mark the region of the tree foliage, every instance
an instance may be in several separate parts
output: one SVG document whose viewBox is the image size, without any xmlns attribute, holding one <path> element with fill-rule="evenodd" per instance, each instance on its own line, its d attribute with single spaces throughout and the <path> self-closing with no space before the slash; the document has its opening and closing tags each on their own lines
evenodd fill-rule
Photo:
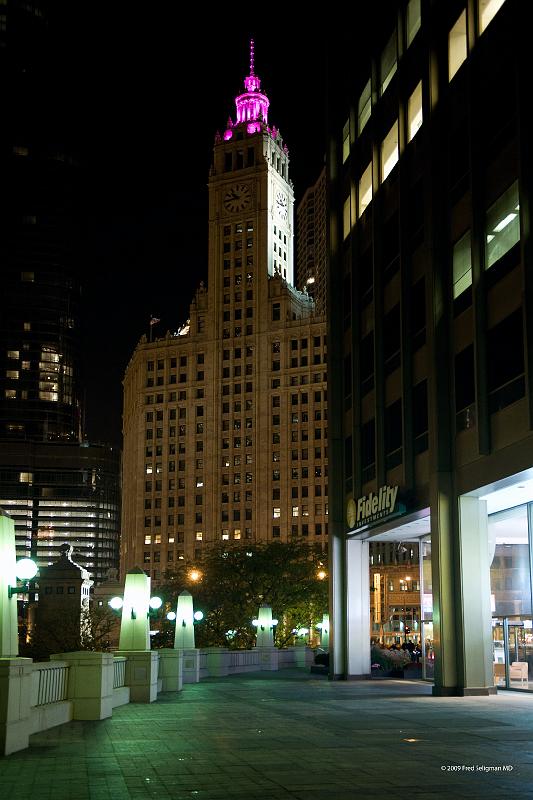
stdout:
<svg viewBox="0 0 533 800">
<path fill-rule="evenodd" d="M 175 610 L 179 593 L 185 589 L 193 595 L 195 608 L 204 611 L 204 621 L 196 627 L 196 646 L 224 646 L 248 648 L 255 643 L 255 630 L 250 621 L 257 617 L 260 604 L 271 605 L 274 618 L 280 620 L 275 632 L 275 643 L 280 647 L 294 642 L 293 630 L 303 626 L 312 630 L 328 609 L 328 581 L 318 577 L 320 571 L 327 571 L 326 554 L 319 549 L 300 542 L 281 543 L 269 542 L 254 544 L 222 544 L 205 552 L 201 560 L 181 562 L 175 571 L 166 573 L 166 580 L 159 589 L 167 610 Z M 163 622 L 160 633 L 154 639 L 154 646 L 170 646 L 172 637 L 172 625 Z M 196 569 L 201 578 L 195 581 L 191 576 Z M 233 635 L 227 636 L 227 631 L 235 631 Z"/>
<path fill-rule="evenodd" d="M 47 660 L 51 654 L 58 653 L 84 651 L 108 651 L 112 649 L 111 644 L 113 630 L 117 627 L 117 618 L 109 608 L 105 607 L 92 606 L 78 610 L 70 608 L 66 610 L 49 613 L 44 617 L 37 615 L 36 620 L 30 629 L 28 637 L 21 642 L 19 648 L 21 655 L 33 658 L 38 661 Z"/>
</svg>

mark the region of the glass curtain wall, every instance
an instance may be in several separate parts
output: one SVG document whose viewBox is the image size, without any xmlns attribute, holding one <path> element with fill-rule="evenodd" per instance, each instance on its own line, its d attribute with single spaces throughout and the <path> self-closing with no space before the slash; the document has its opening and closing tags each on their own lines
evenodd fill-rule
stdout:
<svg viewBox="0 0 533 800">
<path fill-rule="evenodd" d="M 512 689 L 533 690 L 533 637 L 531 564 L 532 560 L 532 535 L 533 503 L 500 511 L 488 517 L 488 529 L 493 641 L 493 664 L 495 685 Z"/>
</svg>

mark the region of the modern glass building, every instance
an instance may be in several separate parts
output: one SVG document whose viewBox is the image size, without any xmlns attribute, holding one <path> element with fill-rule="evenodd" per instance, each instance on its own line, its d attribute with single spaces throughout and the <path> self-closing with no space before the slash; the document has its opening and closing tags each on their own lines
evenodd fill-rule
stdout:
<svg viewBox="0 0 533 800">
<path fill-rule="evenodd" d="M 2 265 L 2 295 L 0 303 L 0 506 L 14 517 L 18 556 L 33 556 L 41 566 L 57 560 L 61 543 L 68 541 L 75 546 L 75 559 L 88 569 L 93 579 L 101 580 L 109 568 L 118 566 L 119 508 L 119 454 L 106 446 L 86 446 L 83 440 L 81 329 L 81 279 L 83 270 L 79 198 L 80 170 L 61 134 L 60 119 L 53 110 L 54 83 L 46 67 L 50 54 L 50 27 L 46 3 L 12 0 L 0 4 L 0 69 L 6 89 L 3 100 L 5 123 L 0 154 L 2 212 L 0 216 L 0 261 Z"/>
<path fill-rule="evenodd" d="M 370 673 L 369 544 L 412 543 L 419 545 L 420 625 L 425 676 L 434 680 L 435 694 L 487 694 L 502 686 L 517 689 L 533 688 L 532 546 L 533 470 L 533 295 L 530 232 L 531 185 L 530 124 L 527 114 L 529 46 L 522 21 L 523 5 L 513 0 L 478 0 L 435 3 L 413 0 L 381 5 L 379 26 L 368 21 L 364 35 L 371 45 L 359 71 L 352 69 L 358 42 L 330 49 L 328 167 L 330 197 L 329 360 L 330 545 L 333 561 L 332 602 L 333 673 L 338 678 Z"/>
</svg>

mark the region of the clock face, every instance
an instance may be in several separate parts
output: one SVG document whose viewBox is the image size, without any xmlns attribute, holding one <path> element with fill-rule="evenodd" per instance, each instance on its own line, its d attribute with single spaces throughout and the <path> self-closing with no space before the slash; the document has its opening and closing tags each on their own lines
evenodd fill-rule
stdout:
<svg viewBox="0 0 533 800">
<path fill-rule="evenodd" d="M 288 214 L 288 203 L 287 198 L 282 192 L 278 192 L 276 196 L 276 206 L 278 214 L 282 219 L 286 219 Z"/>
<path fill-rule="evenodd" d="M 224 206 L 227 211 L 234 212 L 242 211 L 250 206 L 252 197 L 250 185 L 246 184 L 236 184 L 231 186 L 224 196 Z"/>
</svg>

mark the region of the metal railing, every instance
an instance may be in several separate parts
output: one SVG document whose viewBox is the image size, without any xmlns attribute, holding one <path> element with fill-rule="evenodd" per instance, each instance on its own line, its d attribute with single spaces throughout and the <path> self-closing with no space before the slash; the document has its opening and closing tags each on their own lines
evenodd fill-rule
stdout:
<svg viewBox="0 0 533 800">
<path fill-rule="evenodd" d="M 257 651 L 231 651 L 229 654 L 229 668 L 232 669 L 241 667 L 258 666 L 259 664 L 259 655 Z"/>
<path fill-rule="evenodd" d="M 125 683 L 125 672 L 127 657 L 114 657 L 113 689 L 124 687 Z"/>
<path fill-rule="evenodd" d="M 67 700 L 68 678 L 69 665 L 53 663 L 51 664 L 40 664 L 34 668 L 34 675 L 36 675 L 37 687 L 37 694 L 35 706 L 40 706 L 56 702 Z"/>
</svg>

